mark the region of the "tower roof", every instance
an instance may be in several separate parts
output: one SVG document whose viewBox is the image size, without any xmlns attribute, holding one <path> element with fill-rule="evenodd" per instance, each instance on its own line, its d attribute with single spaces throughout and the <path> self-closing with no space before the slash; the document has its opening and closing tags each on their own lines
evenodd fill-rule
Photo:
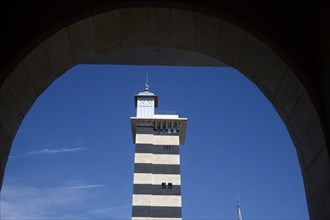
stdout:
<svg viewBox="0 0 330 220">
<path fill-rule="evenodd" d="M 153 97 L 155 101 L 155 103 L 154 107 L 158 107 L 158 96 L 153 93 L 149 91 L 148 78 L 148 73 L 147 71 L 146 76 L 145 91 L 141 92 L 134 96 L 135 98 L 135 107 L 137 107 L 137 101 L 138 97 Z"/>
<path fill-rule="evenodd" d="M 137 101 L 138 97 L 153 97 L 155 100 L 155 107 L 158 107 L 158 96 L 151 92 L 147 90 L 146 90 L 142 92 L 140 92 L 136 95 L 134 96 L 135 100 L 135 107 L 137 107 Z"/>
<path fill-rule="evenodd" d="M 155 94 L 149 91 L 145 90 L 146 91 L 140 92 L 136 95 L 138 96 L 157 96 Z"/>
</svg>

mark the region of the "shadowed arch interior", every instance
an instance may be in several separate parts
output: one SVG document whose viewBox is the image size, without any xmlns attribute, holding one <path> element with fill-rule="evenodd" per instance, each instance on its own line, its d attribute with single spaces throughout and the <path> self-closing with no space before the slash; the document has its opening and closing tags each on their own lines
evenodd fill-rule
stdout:
<svg viewBox="0 0 330 220">
<path fill-rule="evenodd" d="M 0 175 L 2 181 L 8 156 L 12 142 L 22 120 L 39 95 L 56 79 L 76 64 L 85 63 L 131 64 L 176 65 L 222 66 L 227 65 L 237 69 L 258 86 L 278 112 L 286 126 L 296 148 L 304 180 L 306 196 L 311 219 L 325 219 L 329 217 L 330 179 L 330 168 L 328 152 L 319 116 L 306 90 L 299 81 L 291 68 L 267 45 L 247 31 L 225 20 L 197 12 L 171 8 L 160 8 L 143 7 L 137 8 L 117 9 L 88 17 L 78 22 L 65 27 L 42 42 L 23 58 L 6 80 L 0 91 L 1 166 Z"/>
</svg>

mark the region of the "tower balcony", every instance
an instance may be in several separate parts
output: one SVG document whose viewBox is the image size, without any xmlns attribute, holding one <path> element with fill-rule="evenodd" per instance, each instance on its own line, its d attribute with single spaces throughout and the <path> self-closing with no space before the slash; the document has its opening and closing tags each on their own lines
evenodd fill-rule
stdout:
<svg viewBox="0 0 330 220">
<path fill-rule="evenodd" d="M 131 117 L 131 125 L 133 142 L 135 145 L 136 129 L 138 127 L 152 127 L 153 129 L 153 134 L 158 135 L 179 135 L 180 144 L 184 144 L 185 140 L 187 122 L 187 118 L 181 118 L 180 119 L 178 115 L 162 115 L 158 114 L 151 118 L 145 118 Z"/>
</svg>

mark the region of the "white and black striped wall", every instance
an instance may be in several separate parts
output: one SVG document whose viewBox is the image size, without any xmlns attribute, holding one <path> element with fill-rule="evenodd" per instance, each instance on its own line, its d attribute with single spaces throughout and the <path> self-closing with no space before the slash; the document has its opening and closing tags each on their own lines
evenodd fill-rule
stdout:
<svg viewBox="0 0 330 220">
<path fill-rule="evenodd" d="M 180 163 L 179 135 L 159 132 L 152 127 L 136 127 L 136 134 L 135 156 L 134 173 L 133 197 L 132 220 L 143 220 L 147 219 L 154 220 L 159 219 L 178 220 L 182 218 Z"/>
</svg>

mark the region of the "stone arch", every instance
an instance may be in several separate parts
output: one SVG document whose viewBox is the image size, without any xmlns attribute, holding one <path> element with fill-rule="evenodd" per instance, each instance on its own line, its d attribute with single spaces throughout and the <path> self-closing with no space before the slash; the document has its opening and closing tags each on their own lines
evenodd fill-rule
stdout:
<svg viewBox="0 0 330 220">
<path fill-rule="evenodd" d="M 1 158 L 0 180 L 2 181 L 12 142 L 22 120 L 39 95 L 57 78 L 67 70 L 77 64 L 88 62 L 96 57 L 114 52 L 131 48 L 153 48 L 152 57 L 159 57 L 169 48 L 174 50 L 169 54 L 176 54 L 180 50 L 195 52 L 223 62 L 237 69 L 258 86 L 275 108 L 286 125 L 297 151 L 305 186 L 306 197 L 311 219 L 328 219 L 330 215 L 330 172 L 329 156 L 319 116 L 304 86 L 300 83 L 291 67 L 286 64 L 269 46 L 247 31 L 225 20 L 197 12 L 171 8 L 160 8 L 143 7 L 137 8 L 117 9 L 91 16 L 65 27 L 40 43 L 27 56 L 23 58 L 7 78 L 0 91 L 0 147 Z M 154 60 L 154 65 L 162 65 L 162 59 Z M 145 64 L 142 59 L 135 64 Z M 124 63 L 128 59 L 123 57 Z"/>
</svg>

